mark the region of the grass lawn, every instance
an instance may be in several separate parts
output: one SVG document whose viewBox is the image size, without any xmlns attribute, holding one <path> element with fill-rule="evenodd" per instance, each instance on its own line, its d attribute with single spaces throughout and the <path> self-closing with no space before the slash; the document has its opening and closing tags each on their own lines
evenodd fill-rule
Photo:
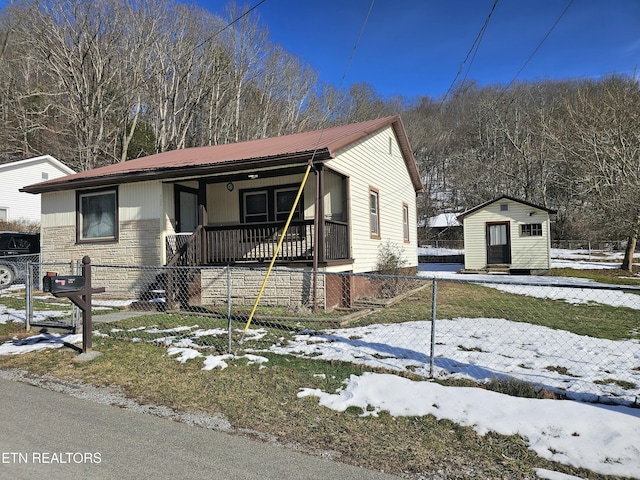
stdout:
<svg viewBox="0 0 640 480">
<path fill-rule="evenodd" d="M 428 478 L 439 470 L 458 473 L 456 478 L 533 478 L 533 468 L 547 468 L 588 479 L 605 478 L 588 471 L 551 463 L 536 456 L 521 437 L 493 434 L 479 436 L 472 429 L 430 416 L 418 417 L 362 417 L 356 408 L 341 413 L 320 406 L 314 397 L 297 398 L 300 388 L 316 388 L 332 393 L 352 374 L 361 374 L 367 368 L 353 364 L 263 353 L 269 360 L 262 368 L 239 356 L 227 361 L 229 368 L 204 371 L 200 361 L 177 362 L 165 349 L 148 342 L 130 341 L 141 335 L 141 327 L 157 329 L 144 340 L 158 339 L 168 334 L 160 330 L 196 324 L 208 333 L 199 339 L 209 352 L 227 352 L 226 318 L 180 314 L 155 313 L 109 325 L 117 329 L 105 337 L 94 337 L 93 348 L 103 354 L 91 362 L 75 362 L 76 353 L 68 349 L 52 349 L 20 355 L 0 356 L 0 369 L 15 368 L 72 382 L 79 381 L 99 386 L 117 386 L 128 396 L 140 402 L 166 406 L 182 411 L 223 414 L 237 433 L 255 432 L 256 437 L 267 435 L 304 452 L 329 456 L 339 461 L 412 478 Z M 639 338 L 640 313 L 636 310 L 595 305 L 574 305 L 561 301 L 535 298 L 507 293 L 483 286 L 438 280 L 436 312 L 438 318 L 475 317 L 494 317 L 535 324 L 601 338 L 618 339 Z M 431 288 L 423 288 L 403 300 L 360 319 L 357 325 L 429 319 L 432 311 Z M 252 347 L 261 348 L 302 328 L 321 328 L 316 321 L 298 317 L 285 328 L 260 325 L 267 332 L 258 345 L 252 341 Z M 0 342 L 24 333 L 22 324 L 9 322 L 0 326 Z M 483 387 L 514 394 L 517 386 L 497 384 Z M 1 297 L 0 303 L 12 308 L 21 308 L 18 300 Z M 245 326 L 239 321 L 235 328 Z M 533 389 L 526 395 L 536 395 Z"/>
</svg>

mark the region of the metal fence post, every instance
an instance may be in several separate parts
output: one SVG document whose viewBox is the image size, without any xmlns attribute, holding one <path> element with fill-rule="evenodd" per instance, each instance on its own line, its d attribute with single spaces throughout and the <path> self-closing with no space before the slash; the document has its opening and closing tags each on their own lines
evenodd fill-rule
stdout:
<svg viewBox="0 0 640 480">
<path fill-rule="evenodd" d="M 27 273 L 25 295 L 25 308 L 26 312 L 25 319 L 25 328 L 27 332 L 29 332 L 33 317 L 33 265 L 30 261 L 27 265 Z"/>
<path fill-rule="evenodd" d="M 430 359 L 430 365 L 429 374 L 430 378 L 433 378 L 434 361 L 435 351 L 435 340 L 436 308 L 437 286 L 437 282 L 434 277 L 432 285 L 432 308 L 431 331 Z"/>
<path fill-rule="evenodd" d="M 232 309 L 231 278 L 231 266 L 226 266 L 227 274 L 227 308 L 228 330 L 228 352 L 231 353 L 232 347 L 232 322 L 231 313 Z"/>
</svg>

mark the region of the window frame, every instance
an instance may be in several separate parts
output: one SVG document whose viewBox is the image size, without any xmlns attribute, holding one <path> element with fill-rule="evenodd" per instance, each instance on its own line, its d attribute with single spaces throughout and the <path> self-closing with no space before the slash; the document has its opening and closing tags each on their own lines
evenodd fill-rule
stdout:
<svg viewBox="0 0 640 480">
<path fill-rule="evenodd" d="M 403 202 L 402 206 L 403 224 L 403 237 L 404 243 L 410 243 L 410 239 L 409 216 L 409 206 L 407 202 Z"/>
<path fill-rule="evenodd" d="M 299 188 L 299 184 L 285 184 L 283 185 L 265 186 L 247 189 L 242 189 L 238 191 L 240 208 L 240 223 L 244 224 L 259 223 L 284 223 L 288 217 L 290 210 L 286 212 L 286 217 L 283 219 L 278 219 L 279 214 L 281 216 L 285 213 L 277 211 L 277 198 L 279 193 L 286 192 L 293 192 L 297 195 Z M 266 193 L 266 213 L 267 219 L 265 222 L 259 221 L 247 221 L 246 202 L 246 196 L 249 195 L 259 194 L 260 193 Z M 296 211 L 292 220 L 304 220 L 304 194 L 301 194 Z"/>
<path fill-rule="evenodd" d="M 529 223 L 525 224 L 521 224 L 520 231 L 520 237 L 543 237 L 543 232 L 542 223 Z"/>
<path fill-rule="evenodd" d="M 299 187 L 295 188 L 274 188 L 273 210 L 274 220 L 278 222 L 286 222 L 291 211 L 291 209 L 289 208 L 283 211 L 278 211 L 278 195 L 282 193 L 293 193 L 293 204 L 298 193 Z M 301 220 L 303 215 L 303 199 L 301 194 L 300 199 L 296 207 L 296 210 L 292 218 L 292 221 Z"/>
<path fill-rule="evenodd" d="M 119 209 L 118 186 L 98 189 L 76 191 L 76 243 L 80 244 L 95 243 L 104 243 L 117 242 L 119 238 Z M 113 230 L 112 234 L 108 235 L 94 236 L 87 236 L 87 231 L 90 227 L 90 225 L 85 226 L 84 218 L 90 214 L 84 212 L 84 199 L 98 196 L 113 196 L 113 209 L 112 216 Z"/>
<path fill-rule="evenodd" d="M 369 188 L 368 203 L 369 216 L 370 230 L 370 238 L 375 239 L 381 239 L 380 224 L 380 199 L 379 190 L 375 188 L 370 186 Z M 374 203 L 372 203 L 372 198 L 375 197 L 375 203 L 376 211 L 374 212 L 372 207 Z"/>
<path fill-rule="evenodd" d="M 256 190 L 243 192 L 241 196 L 242 208 L 242 223 L 265 223 L 269 221 L 269 197 L 268 193 L 266 189 L 258 189 Z M 248 213 L 247 204 L 247 196 L 264 196 L 264 206 L 265 208 L 264 213 Z M 261 219 L 255 220 L 258 216 L 262 217 L 266 217 L 265 221 Z"/>
</svg>

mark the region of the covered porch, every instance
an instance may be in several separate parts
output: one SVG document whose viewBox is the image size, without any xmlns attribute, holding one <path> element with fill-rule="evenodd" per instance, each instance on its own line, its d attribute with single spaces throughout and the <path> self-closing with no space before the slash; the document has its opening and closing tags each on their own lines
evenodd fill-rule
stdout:
<svg viewBox="0 0 640 480">
<path fill-rule="evenodd" d="M 173 212 L 168 212 L 173 229 L 165 234 L 166 265 L 198 266 L 205 265 L 245 265 L 269 263 L 277 250 L 286 222 L 303 179 L 304 167 L 235 173 L 218 177 L 171 183 L 173 200 Z M 276 257 L 276 265 L 321 266 L 350 263 L 351 257 L 349 217 L 347 203 L 349 183 L 348 178 L 319 164 L 308 177 L 288 228 Z"/>
<path fill-rule="evenodd" d="M 179 234 L 167 235 L 166 240 L 167 258 L 171 259 L 167 265 L 223 265 L 271 262 L 284 228 L 284 223 L 265 224 L 254 225 L 199 226 L 194 234 Z M 291 222 L 275 261 L 281 264 L 300 263 L 312 264 L 316 256 L 318 263 L 324 264 L 328 262 L 349 259 L 348 224 L 344 222 L 324 220 L 317 230 L 324 233 L 317 234 L 313 220 Z M 316 246 L 316 238 L 324 239 L 320 244 Z"/>
</svg>

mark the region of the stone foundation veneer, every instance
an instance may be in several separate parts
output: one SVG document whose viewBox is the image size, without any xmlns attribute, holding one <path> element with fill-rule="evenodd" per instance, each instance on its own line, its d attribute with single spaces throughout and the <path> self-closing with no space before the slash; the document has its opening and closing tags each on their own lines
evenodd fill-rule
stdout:
<svg viewBox="0 0 640 480">
<path fill-rule="evenodd" d="M 126 267 L 158 267 L 161 263 L 161 249 L 165 247 L 161 243 L 160 226 L 157 219 L 120 222 L 119 238 L 116 242 L 76 244 L 76 226 L 54 227 L 42 228 L 41 251 L 44 271 L 56 271 L 63 276 L 69 274 L 69 266 L 71 262 L 79 264 L 84 256 L 89 256 L 93 265 L 110 265 Z M 95 268 L 92 272 L 92 282 L 95 287 L 104 286 L 107 290 L 102 296 L 131 298 L 132 292 L 142 291 L 149 282 L 153 280 L 153 275 L 143 269 L 128 269 L 124 268 L 112 269 Z"/>
<path fill-rule="evenodd" d="M 138 300 L 160 276 L 168 271 L 161 267 L 161 249 L 165 247 L 161 242 L 160 228 L 157 220 L 121 222 L 118 242 L 77 244 L 75 227 L 54 227 L 44 228 L 42 234 L 42 258 L 44 271 L 56 271 L 61 275 L 70 275 L 70 262 L 80 266 L 81 259 L 86 255 L 90 257 L 92 265 L 108 265 L 111 267 L 94 267 L 92 271 L 92 282 L 94 287 L 105 287 L 105 294 L 98 294 L 95 298 L 114 298 Z M 313 305 L 313 274 L 309 269 L 281 268 L 272 271 L 259 305 L 289 307 Z M 267 269 L 231 268 L 232 305 L 252 306 L 261 287 Z M 228 298 L 226 269 L 222 267 L 203 267 L 200 272 L 200 304 L 204 306 L 226 304 Z M 319 273 L 316 277 L 317 307 L 324 308 L 326 304 L 325 286 L 327 277 Z"/>
<path fill-rule="evenodd" d="M 266 285 L 259 304 L 265 306 L 279 306 L 286 307 L 309 306 L 313 305 L 313 273 L 307 269 L 279 268 L 272 270 Z M 232 305 L 253 306 L 258 295 L 266 274 L 266 269 L 231 268 L 231 299 Z M 201 302 L 203 306 L 213 306 L 226 304 L 228 296 L 227 277 L 227 269 L 210 269 L 204 268 L 201 272 Z M 325 275 L 319 273 L 316 277 L 317 306 L 321 308 L 325 307 Z"/>
</svg>

